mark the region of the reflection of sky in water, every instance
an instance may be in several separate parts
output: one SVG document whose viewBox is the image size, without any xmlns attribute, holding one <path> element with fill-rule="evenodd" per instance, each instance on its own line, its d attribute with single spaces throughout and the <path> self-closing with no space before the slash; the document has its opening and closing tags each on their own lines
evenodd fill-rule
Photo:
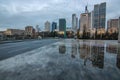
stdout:
<svg viewBox="0 0 120 80">
<path fill-rule="evenodd" d="M 24 80 L 120 80 L 120 44 L 117 43 L 117 41 L 108 41 L 84 40 L 77 40 L 65 39 L 53 44 L 45 46 L 39 49 L 20 55 L 17 56 L 4 61 L 0 62 L 0 80 Z"/>
<path fill-rule="evenodd" d="M 81 63 L 85 66 L 90 66 L 95 68 L 99 68 L 102 69 L 111 67 L 114 68 L 120 68 L 120 48 L 117 46 L 120 44 L 114 44 L 113 42 L 101 41 L 94 41 L 90 40 L 92 41 L 86 40 L 72 40 L 70 41 L 62 42 L 62 46 L 63 46 L 62 48 L 60 44 L 59 49 L 60 52 L 65 52 L 66 54 L 71 56 L 71 58 L 76 58 L 76 60 L 78 59 L 80 60 L 80 64 Z M 60 51 L 60 50 L 64 50 L 65 51 Z"/>
</svg>

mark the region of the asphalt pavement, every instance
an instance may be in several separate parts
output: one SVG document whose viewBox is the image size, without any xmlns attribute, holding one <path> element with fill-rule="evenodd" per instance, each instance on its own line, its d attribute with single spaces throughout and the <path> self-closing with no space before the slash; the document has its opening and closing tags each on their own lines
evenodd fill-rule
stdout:
<svg viewBox="0 0 120 80">
<path fill-rule="evenodd" d="M 0 60 L 3 60 L 14 56 L 20 54 L 33 50 L 41 47 L 45 45 L 49 45 L 50 44 L 58 41 L 58 39 L 42 39 L 44 40 L 39 40 L 25 41 L 21 42 L 11 43 L 0 44 Z"/>
<path fill-rule="evenodd" d="M 9 58 L 5 60 L 0 61 L 0 80 L 120 80 L 120 45 L 116 39 L 116 41 L 102 40 L 103 41 L 97 40 L 88 40 L 68 39 L 52 40 L 48 39 L 50 40 L 33 41 L 18 43 L 17 44 L 15 43 L 11 45 L 9 43 L 9 46 L 2 45 L 2 49 L 0 50 L 4 49 L 6 50 L 16 48 L 8 53 L 8 54 L 12 54 L 16 52 L 16 54 L 20 52 L 22 53 L 22 49 L 23 51 L 24 49 L 28 51 L 28 52 Z M 32 50 L 32 51 L 27 50 L 29 47 L 33 47 L 35 48 L 35 45 L 41 48 Z M 40 47 L 41 45 L 46 45 L 42 47 Z"/>
</svg>

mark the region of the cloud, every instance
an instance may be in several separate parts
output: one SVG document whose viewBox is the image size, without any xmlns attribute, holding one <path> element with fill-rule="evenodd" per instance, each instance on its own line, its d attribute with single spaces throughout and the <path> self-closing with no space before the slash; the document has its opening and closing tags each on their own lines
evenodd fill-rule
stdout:
<svg viewBox="0 0 120 80">
<path fill-rule="evenodd" d="M 88 7 L 89 11 L 92 11 L 94 7 L 94 4 L 98 4 L 102 2 L 107 2 L 107 19 L 112 18 L 118 17 L 120 13 L 119 8 L 118 10 L 120 1 L 118 0 L 0 0 L 0 29 L 13 28 L 17 28 L 24 29 L 25 26 L 30 25 L 37 26 L 35 25 L 40 25 L 41 29 L 44 29 L 44 22 L 48 20 L 51 22 L 54 21 L 58 22 L 59 18 L 66 18 L 67 22 L 67 26 L 70 27 L 71 27 L 71 15 L 74 13 L 76 13 L 79 19 L 81 13 L 85 12 L 84 11 L 84 7 L 88 4 Z"/>
</svg>

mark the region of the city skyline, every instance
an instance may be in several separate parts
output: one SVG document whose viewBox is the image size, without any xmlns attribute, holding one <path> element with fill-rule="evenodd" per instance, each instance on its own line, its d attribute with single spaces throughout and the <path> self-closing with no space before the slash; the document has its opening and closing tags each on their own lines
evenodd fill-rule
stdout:
<svg viewBox="0 0 120 80">
<path fill-rule="evenodd" d="M 65 18 L 67 22 L 67 24 L 66 22 L 67 27 L 72 27 L 71 22 L 72 22 L 71 15 L 74 13 L 76 13 L 77 17 L 80 17 L 80 14 L 84 12 L 84 8 L 88 3 L 88 10 L 91 11 L 94 9 L 94 5 L 102 2 L 106 2 L 107 4 L 107 20 L 111 18 L 115 18 L 119 17 L 120 11 L 116 9 L 119 7 L 119 0 L 109 1 L 111 0 L 96 0 L 98 1 L 91 0 L 93 1 L 87 0 L 88 1 L 81 0 L 83 1 L 75 0 L 76 1 L 71 0 L 67 1 L 69 0 L 64 1 L 64 0 L 59 1 L 57 0 L 46 1 L 40 0 L 33 1 L 35 0 L 30 0 L 28 3 L 27 0 L 22 1 L 14 0 L 8 0 L 4 1 L 0 1 L 0 31 L 3 30 L 5 30 L 7 28 L 13 28 L 24 29 L 25 26 L 30 25 L 34 26 L 39 25 L 42 30 L 44 29 L 44 24 L 47 20 L 51 22 L 56 21 L 58 24 L 59 18 Z M 115 4 L 117 5 L 112 5 Z M 57 8 L 54 8 L 55 7 Z"/>
</svg>

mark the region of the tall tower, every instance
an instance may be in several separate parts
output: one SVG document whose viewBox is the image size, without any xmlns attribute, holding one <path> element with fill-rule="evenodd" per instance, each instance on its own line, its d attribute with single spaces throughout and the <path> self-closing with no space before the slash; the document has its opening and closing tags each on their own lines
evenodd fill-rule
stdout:
<svg viewBox="0 0 120 80">
<path fill-rule="evenodd" d="M 47 21 L 45 23 L 45 31 L 50 32 L 50 23 L 51 22 Z"/>
<path fill-rule="evenodd" d="M 85 13 L 89 13 L 87 6 L 85 6 Z"/>
<path fill-rule="evenodd" d="M 80 16 L 80 24 L 79 22 L 80 28 L 80 34 L 82 37 L 84 30 L 86 32 L 90 32 L 91 26 L 91 14 L 88 10 L 87 6 L 85 6 L 85 13 L 82 13 Z"/>
<path fill-rule="evenodd" d="M 52 31 L 55 31 L 57 28 L 57 23 L 56 22 L 52 22 Z"/>
<path fill-rule="evenodd" d="M 94 5 L 94 28 L 98 29 L 101 28 L 105 28 L 106 18 L 106 2 L 103 3 Z"/>
<path fill-rule="evenodd" d="M 62 18 L 60 19 L 59 20 L 59 31 L 63 31 L 64 32 L 64 36 L 66 39 L 66 19 Z"/>
<path fill-rule="evenodd" d="M 118 28 L 119 26 L 119 32 L 118 41 L 120 44 L 120 16 L 119 18 L 119 24 Z"/>
<path fill-rule="evenodd" d="M 77 19 L 76 14 L 72 14 L 72 30 L 75 34 L 77 31 L 78 17 Z"/>
</svg>

